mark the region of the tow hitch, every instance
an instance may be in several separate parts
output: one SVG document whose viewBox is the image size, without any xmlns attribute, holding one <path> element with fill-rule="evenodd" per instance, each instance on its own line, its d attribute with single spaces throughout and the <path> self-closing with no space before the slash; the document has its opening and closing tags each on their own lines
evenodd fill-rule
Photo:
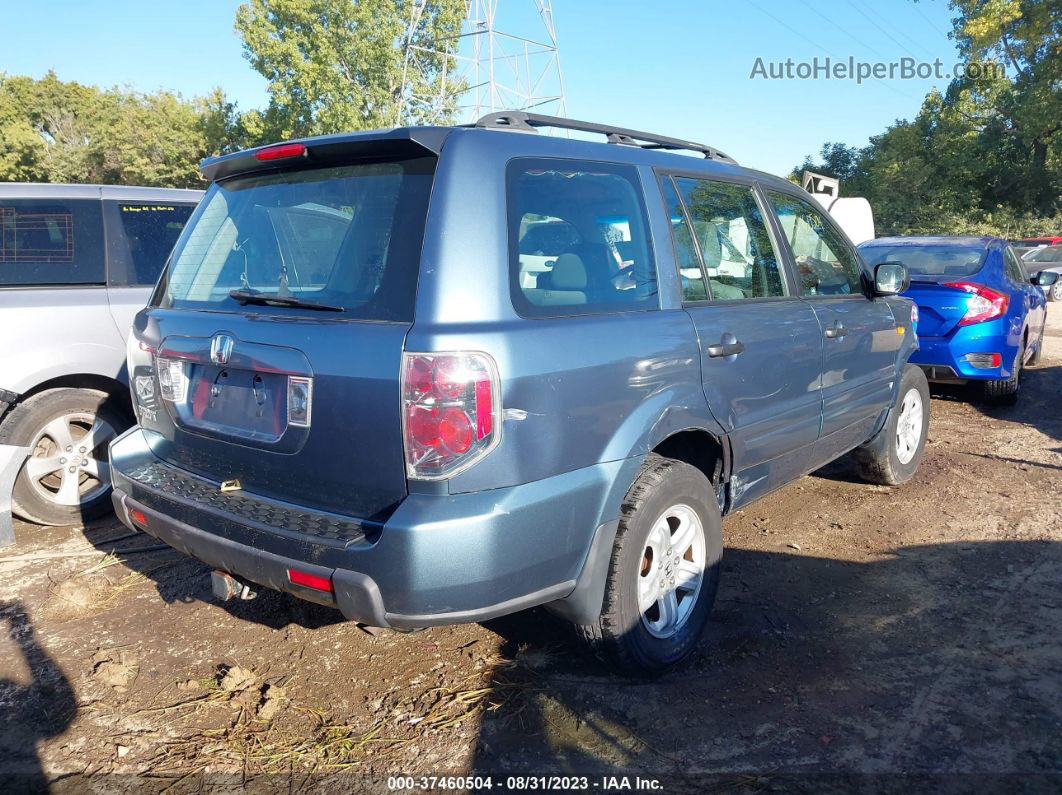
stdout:
<svg viewBox="0 0 1062 795">
<path fill-rule="evenodd" d="M 251 585 L 241 581 L 225 572 L 215 570 L 211 574 L 211 582 L 213 595 L 224 602 L 234 598 L 242 600 L 252 600 L 257 597 L 257 592 L 252 589 Z"/>
</svg>

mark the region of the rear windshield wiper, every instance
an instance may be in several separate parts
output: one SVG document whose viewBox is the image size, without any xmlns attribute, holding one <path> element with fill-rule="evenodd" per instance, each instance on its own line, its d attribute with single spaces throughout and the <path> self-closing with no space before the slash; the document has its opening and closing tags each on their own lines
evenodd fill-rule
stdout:
<svg viewBox="0 0 1062 795">
<path fill-rule="evenodd" d="M 284 306 L 302 308 L 320 311 L 341 312 L 346 311 L 344 307 L 332 305 L 301 299 L 297 297 L 266 293 L 250 289 L 234 289 L 229 291 L 229 296 L 243 305 L 252 304 Z"/>
</svg>

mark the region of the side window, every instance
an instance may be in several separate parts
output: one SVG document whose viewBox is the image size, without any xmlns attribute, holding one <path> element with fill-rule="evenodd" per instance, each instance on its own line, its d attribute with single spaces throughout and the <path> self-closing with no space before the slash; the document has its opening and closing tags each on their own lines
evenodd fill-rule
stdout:
<svg viewBox="0 0 1062 795">
<path fill-rule="evenodd" d="M 647 221 L 640 183 L 635 168 L 623 165 L 562 160 L 516 159 L 509 164 L 507 173 L 511 292 L 515 308 L 522 316 L 537 317 L 643 310 L 658 308 L 655 262 L 647 230 Z"/>
<path fill-rule="evenodd" d="M 111 251 L 111 283 L 153 287 L 195 205 L 183 203 L 136 203 L 107 200 L 105 204 Z"/>
<path fill-rule="evenodd" d="M 99 199 L 64 199 L 0 199 L 0 286 L 59 285 L 78 285 L 101 284 L 105 282 L 101 208 Z"/>
<path fill-rule="evenodd" d="M 688 214 L 708 280 L 710 299 L 718 301 L 737 300 L 786 296 L 785 281 L 762 214 L 752 187 L 721 182 L 688 178 L 675 178 Z"/>
<path fill-rule="evenodd" d="M 683 205 L 670 177 L 662 177 L 662 189 L 671 227 L 673 240 L 684 300 L 690 302 L 707 300 L 708 296 L 704 276 Z"/>
<path fill-rule="evenodd" d="M 1011 247 L 1007 246 L 1004 251 L 1004 258 L 1007 275 L 1015 282 L 1019 284 L 1024 284 L 1028 283 L 1025 275 L 1025 271 L 1019 259 Z"/>
<path fill-rule="evenodd" d="M 804 295 L 832 295 L 859 294 L 861 290 L 861 268 L 857 256 L 825 218 L 822 212 L 804 200 L 779 192 L 767 191 L 792 250 L 799 282 Z"/>
</svg>

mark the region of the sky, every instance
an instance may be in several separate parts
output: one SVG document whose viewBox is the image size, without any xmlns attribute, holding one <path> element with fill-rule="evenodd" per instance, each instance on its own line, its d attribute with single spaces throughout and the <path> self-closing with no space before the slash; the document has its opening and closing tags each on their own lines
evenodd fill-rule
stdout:
<svg viewBox="0 0 1062 795">
<path fill-rule="evenodd" d="M 702 0 L 553 0 L 567 115 L 707 143 L 751 167 L 784 175 L 829 140 L 859 146 L 899 118 L 913 118 L 930 88 L 945 89 L 958 54 L 948 35 L 952 15 L 945 0 Z M 236 0 L 199 0 L 147 4 L 130 0 L 50 0 L 45 21 L 21 0 L 0 0 L 0 72 L 40 77 L 51 68 L 62 79 L 107 87 L 117 85 L 148 91 L 167 88 L 192 97 L 219 85 L 240 108 L 262 107 L 267 103 L 266 82 L 243 58 L 241 41 L 233 29 Z M 792 59 L 794 73 L 799 62 L 849 60 L 871 62 L 942 60 L 944 77 L 850 80 L 833 78 L 768 80 L 752 74 L 760 57 L 764 73 L 774 63 Z M 500 0 L 497 28 L 536 39 L 543 37 L 531 0 Z"/>
</svg>

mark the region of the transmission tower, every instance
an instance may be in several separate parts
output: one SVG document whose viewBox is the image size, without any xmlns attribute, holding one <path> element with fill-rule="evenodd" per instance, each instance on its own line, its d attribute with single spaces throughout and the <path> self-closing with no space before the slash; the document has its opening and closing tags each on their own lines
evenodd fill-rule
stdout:
<svg viewBox="0 0 1062 795">
<path fill-rule="evenodd" d="M 430 123 L 448 118 L 458 122 L 472 121 L 487 113 L 503 110 L 530 110 L 561 116 L 565 114 L 564 84 L 551 0 L 466 0 L 466 14 L 459 34 L 430 48 L 418 43 L 425 20 L 426 0 L 413 0 L 405 38 L 402 94 L 398 114 L 398 124 Z M 498 15 L 503 5 L 506 13 Z"/>
</svg>

